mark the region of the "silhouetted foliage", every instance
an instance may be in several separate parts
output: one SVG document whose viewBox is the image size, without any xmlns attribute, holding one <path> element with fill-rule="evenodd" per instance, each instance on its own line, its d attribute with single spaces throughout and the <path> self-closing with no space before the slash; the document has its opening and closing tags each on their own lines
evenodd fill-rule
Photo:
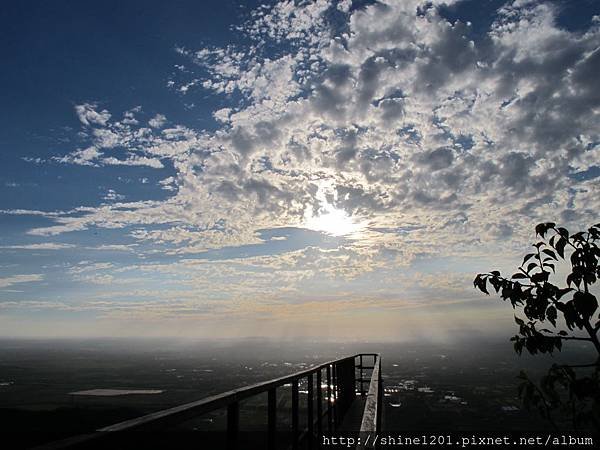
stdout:
<svg viewBox="0 0 600 450">
<path fill-rule="evenodd" d="M 508 278 L 495 271 L 477 275 L 473 285 L 487 295 L 492 288 L 504 301 L 509 300 L 514 309 L 522 310 L 524 318 L 514 317 L 520 332 L 512 338 L 515 351 L 520 355 L 525 348 L 530 354 L 552 353 L 556 350 L 561 351 L 564 342 L 574 340 L 589 343 L 595 362 L 582 365 L 562 365 L 554 364 L 540 382 L 539 386 L 532 382 L 523 371 L 520 376 L 519 396 L 527 408 L 535 407 L 554 424 L 552 412 L 559 411 L 570 416 L 575 427 L 590 425 L 600 428 L 600 342 L 598 338 L 600 327 L 597 298 L 590 290 L 600 277 L 600 249 L 597 244 L 600 239 L 600 224 L 593 225 L 586 231 L 570 234 L 567 229 L 550 222 L 537 225 L 534 232 L 543 239 L 532 246 L 534 250 L 524 256 L 523 261 L 517 272 Z M 564 265 L 568 270 L 564 286 L 559 286 L 550 281 L 551 273 L 555 275 L 558 263 Z"/>
</svg>

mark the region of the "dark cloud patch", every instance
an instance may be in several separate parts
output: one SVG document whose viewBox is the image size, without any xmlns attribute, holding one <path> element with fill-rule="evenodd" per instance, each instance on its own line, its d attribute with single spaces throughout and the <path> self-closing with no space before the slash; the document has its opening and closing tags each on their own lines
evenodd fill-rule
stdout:
<svg viewBox="0 0 600 450">
<path fill-rule="evenodd" d="M 477 69 L 476 63 L 478 59 L 477 49 L 474 42 L 466 38 L 469 26 L 461 22 L 457 22 L 453 25 L 442 22 L 440 24 L 441 30 L 438 35 L 436 42 L 432 44 L 420 58 L 421 63 L 418 70 L 418 89 L 425 91 L 434 91 L 448 82 L 455 76 L 467 71 L 472 71 Z M 435 16 L 429 20 L 437 20 L 437 16 Z"/>
<path fill-rule="evenodd" d="M 381 72 L 387 65 L 386 61 L 382 58 L 378 57 L 370 57 L 361 65 L 358 80 L 358 91 L 357 100 L 360 104 L 365 105 L 371 102 L 377 89 L 379 86 L 378 80 Z"/>
<path fill-rule="evenodd" d="M 454 153 L 451 149 L 447 148 L 438 148 L 419 157 L 419 161 L 426 166 L 432 171 L 436 171 L 444 169 L 452 165 L 454 158 Z"/>
<path fill-rule="evenodd" d="M 348 98 L 338 89 L 327 86 L 321 82 L 314 90 L 311 100 L 313 106 L 316 110 L 329 116 L 335 119 L 340 119 L 344 116 L 348 101 Z"/>
<path fill-rule="evenodd" d="M 506 239 L 511 237 L 513 233 L 513 227 L 509 224 L 505 222 L 500 222 L 502 223 L 495 224 L 493 225 L 492 232 L 498 240 L 499 239 Z"/>
<path fill-rule="evenodd" d="M 403 117 L 405 112 L 403 99 L 394 98 L 392 99 L 385 99 L 379 102 L 378 108 L 381 110 L 381 117 L 384 122 L 388 123 L 393 122 Z"/>
<path fill-rule="evenodd" d="M 336 86 L 343 86 L 351 81 L 352 73 L 351 66 L 347 64 L 331 64 L 325 71 L 324 75 L 324 79 L 330 81 Z"/>
<path fill-rule="evenodd" d="M 521 153 L 511 152 L 503 157 L 500 163 L 498 172 L 503 183 L 507 188 L 520 191 L 526 188 L 531 182 L 529 173 L 534 164 L 534 159 Z"/>
</svg>

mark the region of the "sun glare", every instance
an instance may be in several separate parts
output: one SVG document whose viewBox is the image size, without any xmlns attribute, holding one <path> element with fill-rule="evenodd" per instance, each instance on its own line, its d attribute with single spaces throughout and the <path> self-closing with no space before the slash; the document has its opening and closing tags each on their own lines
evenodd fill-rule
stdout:
<svg viewBox="0 0 600 450">
<path fill-rule="evenodd" d="M 350 216 L 345 211 L 330 207 L 323 213 L 319 215 L 310 217 L 305 223 L 306 227 L 312 230 L 323 232 L 333 236 L 343 236 L 353 234 L 359 231 L 363 228 L 362 224 L 354 222 Z"/>
</svg>

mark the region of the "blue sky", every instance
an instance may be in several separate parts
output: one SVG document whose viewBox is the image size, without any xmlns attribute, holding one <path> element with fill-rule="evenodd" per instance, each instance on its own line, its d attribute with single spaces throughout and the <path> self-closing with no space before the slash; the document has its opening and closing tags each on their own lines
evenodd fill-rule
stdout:
<svg viewBox="0 0 600 450">
<path fill-rule="evenodd" d="M 597 127 L 600 102 L 597 75 L 600 64 L 600 4 L 595 1 L 481 1 L 387 2 L 318 0 L 313 2 L 157 1 L 58 2 L 20 1 L 5 4 L 0 19 L 2 53 L 8 61 L 0 75 L 0 230 L 0 322 L 4 335 L 181 335 L 186 336 L 307 335 L 401 339 L 424 335 L 437 339 L 475 330 L 503 333 L 513 317 L 503 304 L 479 297 L 470 283 L 475 273 L 494 268 L 511 269 L 533 239 L 533 225 L 548 219 L 576 228 L 597 222 L 600 143 Z M 355 331 L 358 321 L 366 326 L 363 335 Z"/>
</svg>

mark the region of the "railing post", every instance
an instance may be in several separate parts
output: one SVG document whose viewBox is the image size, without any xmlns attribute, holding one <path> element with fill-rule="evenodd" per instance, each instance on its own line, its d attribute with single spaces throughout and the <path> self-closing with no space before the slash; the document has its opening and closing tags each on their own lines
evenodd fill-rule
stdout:
<svg viewBox="0 0 600 450">
<path fill-rule="evenodd" d="M 323 419 L 322 402 L 323 398 L 322 393 L 322 370 L 320 367 L 317 373 L 317 378 L 316 382 L 317 386 L 317 419 L 318 417 L 317 426 L 317 433 L 318 439 L 321 439 L 322 433 L 322 417 Z"/>
<path fill-rule="evenodd" d="M 299 410 L 298 387 L 298 380 L 296 379 L 292 381 L 292 450 L 298 450 L 299 424 Z"/>
<path fill-rule="evenodd" d="M 331 434 L 333 430 L 333 418 L 332 411 L 333 407 L 332 388 L 332 365 L 327 365 L 326 371 L 327 385 L 327 402 L 328 408 L 327 406 L 328 426 L 328 433 Z"/>
<path fill-rule="evenodd" d="M 361 353 L 359 357 L 360 373 L 360 395 L 363 396 L 365 395 L 363 381 L 364 376 L 363 369 L 363 356 Z"/>
<path fill-rule="evenodd" d="M 239 419 L 239 404 L 237 401 L 228 405 L 227 410 L 227 450 L 236 450 L 238 443 Z"/>
<path fill-rule="evenodd" d="M 350 407 L 356 396 L 356 369 L 355 358 L 351 357 L 340 361 L 335 364 L 336 392 L 337 392 L 336 403 L 336 423 L 341 423 L 346 413 Z"/>
<path fill-rule="evenodd" d="M 332 367 L 333 390 L 333 423 L 336 428 L 338 424 L 338 383 L 337 364 L 333 364 Z"/>
<path fill-rule="evenodd" d="M 313 448 L 314 436 L 314 406 L 313 402 L 314 390 L 314 379 L 312 373 L 307 376 L 308 389 L 307 390 L 307 422 L 308 444 L 308 448 L 311 449 Z"/>
<path fill-rule="evenodd" d="M 377 361 L 378 371 L 379 375 L 378 380 L 378 388 L 377 411 L 377 425 L 376 430 L 377 432 L 381 431 L 382 425 L 383 401 L 383 382 L 381 368 L 381 358 L 377 359 L 375 355 L 374 357 Z M 375 367 L 375 362 L 374 365 Z"/>
<path fill-rule="evenodd" d="M 276 446 L 276 387 L 268 390 L 268 450 L 275 450 Z"/>
</svg>

